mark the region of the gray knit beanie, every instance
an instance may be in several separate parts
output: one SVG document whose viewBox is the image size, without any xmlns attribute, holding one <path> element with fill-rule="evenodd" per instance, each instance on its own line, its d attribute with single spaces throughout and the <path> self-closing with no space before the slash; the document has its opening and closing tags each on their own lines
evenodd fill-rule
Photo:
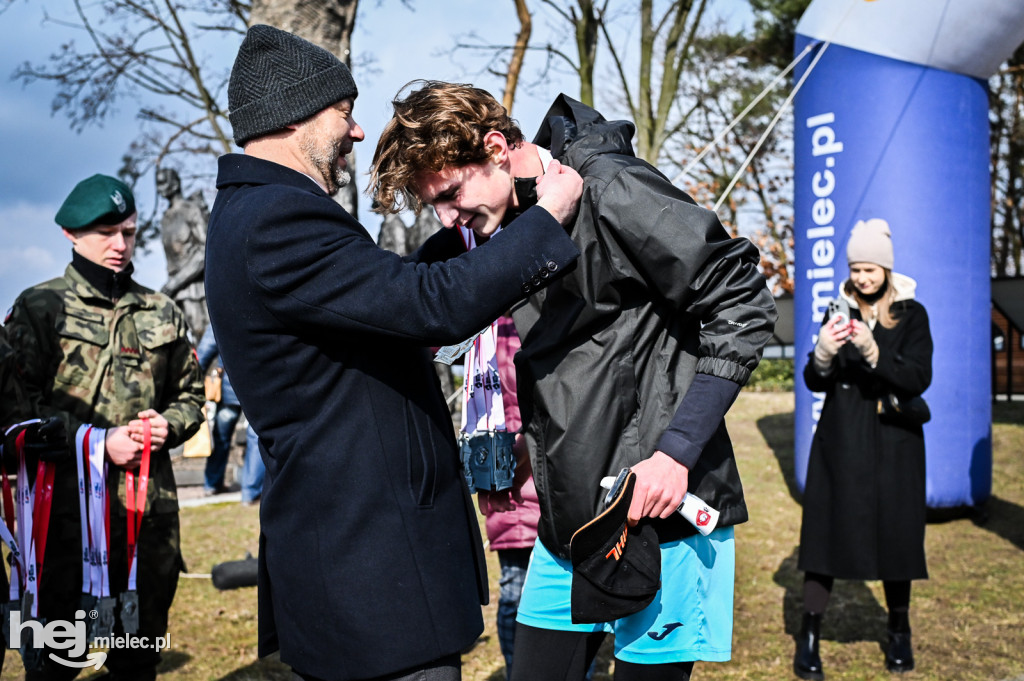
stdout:
<svg viewBox="0 0 1024 681">
<path fill-rule="evenodd" d="M 847 257 L 848 263 L 869 263 L 876 264 L 891 271 L 894 264 L 894 255 L 890 229 L 888 224 L 884 219 L 874 218 L 857 222 L 851 232 L 847 247 Z"/>
<path fill-rule="evenodd" d="M 297 123 L 346 98 L 355 98 L 358 92 L 348 67 L 330 52 L 288 32 L 266 25 L 255 25 L 250 27 L 240 47 L 233 66 L 228 87 L 229 118 L 232 125 L 235 143 L 240 146 L 253 139 L 282 129 L 291 124 Z"/>
</svg>

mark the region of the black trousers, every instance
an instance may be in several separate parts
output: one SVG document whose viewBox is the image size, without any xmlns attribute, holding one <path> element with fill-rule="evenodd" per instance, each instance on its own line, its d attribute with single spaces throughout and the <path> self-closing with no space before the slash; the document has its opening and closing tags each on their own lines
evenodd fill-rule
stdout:
<svg viewBox="0 0 1024 681">
<path fill-rule="evenodd" d="M 369 679 L 363 681 L 461 681 L 461 662 L 460 655 L 454 654 L 425 664 L 421 667 Z M 323 681 L 319 678 L 295 672 L 295 676 L 303 681 Z"/>
<path fill-rule="evenodd" d="M 516 631 L 516 646 L 510 681 L 582 681 L 596 655 L 605 636 L 603 632 L 594 633 L 562 631 L 541 629 L 518 623 Z M 614 681 L 689 681 L 694 664 L 690 662 L 656 665 L 643 665 L 630 663 L 616 659 Z"/>
</svg>

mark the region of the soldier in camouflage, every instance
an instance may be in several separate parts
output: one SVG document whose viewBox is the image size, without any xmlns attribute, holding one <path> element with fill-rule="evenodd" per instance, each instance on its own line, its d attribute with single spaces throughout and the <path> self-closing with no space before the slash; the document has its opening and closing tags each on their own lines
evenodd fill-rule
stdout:
<svg viewBox="0 0 1024 681">
<path fill-rule="evenodd" d="M 41 417 L 60 416 L 74 448 L 74 434 L 82 423 L 106 429 L 110 544 L 109 572 L 112 596 L 127 590 L 128 573 L 125 471 L 139 467 L 143 449 L 143 420 L 150 422 L 152 452 L 145 510 L 138 542 L 139 636 L 153 638 L 166 635 L 167 617 L 183 564 L 179 546 L 178 506 L 169 450 L 191 436 L 200 426 L 203 397 L 201 377 L 187 334 L 182 311 L 166 296 L 143 287 L 131 279 L 136 225 L 134 199 L 129 188 L 114 178 L 98 174 L 77 184 L 54 218 L 73 245 L 72 261 L 63 276 L 28 289 L 19 296 L 7 321 L 7 331 L 32 409 Z M 57 465 L 44 571 L 40 583 L 40 616 L 50 620 L 74 621 L 82 587 L 81 538 L 76 459 L 72 455 Z M 160 653 L 150 648 L 110 649 L 106 662 L 110 680 L 155 678 Z M 26 672 L 26 679 L 71 679 L 78 670 L 47 661 L 42 670 Z M 124 635 L 119 624 L 114 634 Z"/>
</svg>

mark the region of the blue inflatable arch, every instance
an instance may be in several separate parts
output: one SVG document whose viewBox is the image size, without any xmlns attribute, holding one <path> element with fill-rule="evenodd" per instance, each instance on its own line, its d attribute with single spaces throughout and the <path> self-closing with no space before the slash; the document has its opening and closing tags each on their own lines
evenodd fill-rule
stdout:
<svg viewBox="0 0 1024 681">
<path fill-rule="evenodd" d="M 796 53 L 813 44 L 818 61 L 804 60 L 796 74 L 797 80 L 814 64 L 795 99 L 795 220 L 796 470 L 799 489 L 804 487 L 810 445 L 824 395 L 809 393 L 800 379 L 829 301 L 848 274 L 845 252 L 850 230 L 858 220 L 884 218 L 892 228 L 896 271 L 918 280 L 917 297 L 928 310 L 935 347 L 932 385 L 925 394 L 934 418 L 925 427 L 927 462 L 927 500 L 930 508 L 973 506 L 985 501 L 991 494 L 990 235 L 989 127 L 987 79 L 1024 39 L 1024 2 L 1019 0 L 814 0 L 799 23 Z"/>
</svg>

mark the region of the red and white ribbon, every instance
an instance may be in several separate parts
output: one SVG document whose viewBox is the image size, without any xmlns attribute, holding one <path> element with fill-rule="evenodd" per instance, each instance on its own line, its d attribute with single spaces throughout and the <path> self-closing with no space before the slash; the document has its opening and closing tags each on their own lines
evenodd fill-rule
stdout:
<svg viewBox="0 0 1024 681">
<path fill-rule="evenodd" d="M 0 476 L 2 476 L 2 494 L 4 518 L 5 522 L 0 525 L 0 537 L 9 548 L 13 558 L 11 576 L 9 583 L 9 599 L 13 601 L 19 599 L 25 586 L 25 579 L 28 572 L 26 568 L 26 557 L 22 552 L 20 546 L 28 546 L 25 540 L 25 522 L 15 525 L 16 503 L 20 504 L 22 498 L 21 487 L 17 487 L 13 496 L 3 461 L 2 443 L 0 446 Z M 5 438 L 15 429 L 40 422 L 40 419 L 33 419 L 9 426 L 4 433 Z M 20 485 L 23 480 L 21 472 L 24 467 L 21 461 L 21 454 L 19 451 L 19 473 L 15 485 Z M 29 507 L 28 533 L 31 534 L 31 497 L 29 497 Z M 27 487 L 27 468 L 23 486 Z"/>
<path fill-rule="evenodd" d="M 110 595 L 108 564 L 109 548 L 109 501 L 107 489 L 108 464 L 105 455 L 105 444 L 106 430 L 86 425 L 80 427 L 76 435 L 76 449 L 82 540 L 82 592 L 105 598 Z"/>
</svg>

